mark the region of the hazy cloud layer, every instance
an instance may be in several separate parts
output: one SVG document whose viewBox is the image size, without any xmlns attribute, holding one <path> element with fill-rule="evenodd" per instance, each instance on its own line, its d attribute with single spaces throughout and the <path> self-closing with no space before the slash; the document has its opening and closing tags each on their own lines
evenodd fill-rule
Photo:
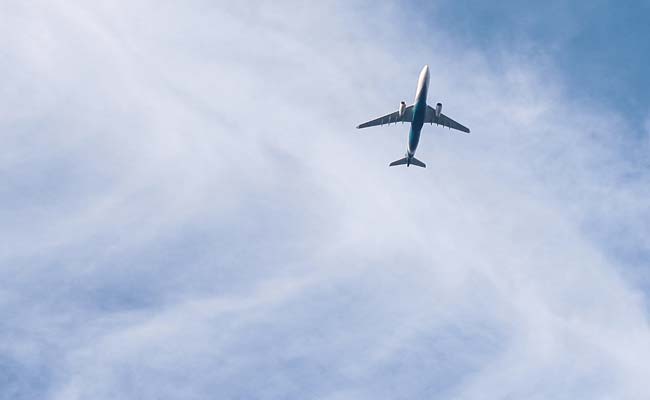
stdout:
<svg viewBox="0 0 650 400">
<path fill-rule="evenodd" d="M 146 2 L 110 5 L 60 1 L 2 5 L 0 70 L 7 81 L 0 93 L 2 207 L 1 248 L 0 398 L 151 398 L 188 399 L 211 398 L 436 398 L 643 399 L 649 397 L 650 339 L 647 318 L 649 230 L 647 138 L 630 135 L 624 114 L 571 100 L 550 60 L 510 52 L 458 47 L 446 32 L 431 33 L 431 24 L 393 6 L 357 3 L 236 5 L 197 1 L 181 4 Z M 397 108 L 400 100 L 412 101 L 418 71 L 427 62 L 432 68 L 430 102 L 443 101 L 445 113 L 473 128 L 471 136 L 425 126 L 418 156 L 428 169 L 386 167 L 405 152 L 406 125 L 358 132 L 352 128 L 363 120 Z"/>
</svg>

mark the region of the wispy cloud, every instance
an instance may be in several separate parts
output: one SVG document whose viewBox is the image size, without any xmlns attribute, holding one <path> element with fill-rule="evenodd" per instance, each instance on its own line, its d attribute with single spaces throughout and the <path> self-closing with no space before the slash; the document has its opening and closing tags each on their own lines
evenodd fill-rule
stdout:
<svg viewBox="0 0 650 400">
<path fill-rule="evenodd" d="M 650 176 L 642 149 L 648 142 L 626 135 L 626 121 L 618 114 L 573 101 L 551 69 L 504 51 L 496 62 L 479 49 L 453 46 L 453 38 L 440 31 L 434 40 L 411 40 L 421 27 L 393 23 L 397 6 L 377 8 L 333 2 L 317 6 L 212 4 L 198 1 L 181 6 L 149 3 L 106 5 L 66 2 L 5 6 L 2 72 L 8 83 L 0 94 L 4 150 L 0 158 L 3 201 L 0 256 L 2 264 L 0 365 L 6 372 L 2 392 L 6 398 L 398 398 L 646 398 L 650 350 L 643 265 L 649 250 L 647 193 Z M 352 128 L 362 119 L 387 111 L 413 96 L 416 74 L 425 62 L 432 66 L 431 101 L 443 101 L 445 112 L 473 128 L 468 137 L 426 126 L 418 154 L 429 164 L 426 170 L 386 168 L 387 163 L 404 153 L 406 127 L 399 126 L 360 133 Z"/>
</svg>

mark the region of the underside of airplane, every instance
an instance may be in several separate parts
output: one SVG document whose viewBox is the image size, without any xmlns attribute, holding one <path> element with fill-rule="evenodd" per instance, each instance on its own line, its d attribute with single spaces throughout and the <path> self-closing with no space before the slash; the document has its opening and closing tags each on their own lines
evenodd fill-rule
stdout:
<svg viewBox="0 0 650 400">
<path fill-rule="evenodd" d="M 358 125 L 356 129 L 400 123 L 409 123 L 411 124 L 405 157 L 389 164 L 389 166 L 403 165 L 410 166 L 411 164 L 425 168 L 426 164 L 414 157 L 415 152 L 418 145 L 422 126 L 427 123 L 434 124 L 466 133 L 470 133 L 470 129 L 448 117 L 442 113 L 442 103 L 437 103 L 435 108 L 427 105 L 426 101 L 430 77 L 428 65 L 425 65 L 420 74 L 414 104 L 407 106 L 403 100 L 400 104 L 398 110 L 367 122 Z"/>
</svg>

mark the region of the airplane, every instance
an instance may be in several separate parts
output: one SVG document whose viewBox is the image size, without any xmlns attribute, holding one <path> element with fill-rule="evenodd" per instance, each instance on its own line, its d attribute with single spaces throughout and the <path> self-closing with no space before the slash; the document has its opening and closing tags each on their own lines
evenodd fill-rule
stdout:
<svg viewBox="0 0 650 400">
<path fill-rule="evenodd" d="M 455 121 L 441 113 L 442 107 L 442 103 L 437 103 L 435 109 L 426 104 L 430 77 L 429 70 L 429 66 L 425 65 L 420 73 L 415 97 L 414 104 L 407 106 L 404 101 L 401 102 L 397 111 L 358 125 L 357 129 L 383 125 L 400 122 L 410 122 L 411 124 L 405 157 L 389 164 L 389 166 L 406 165 L 407 167 L 412 164 L 426 169 L 426 164 L 414 157 L 415 152 L 419 142 L 421 130 L 425 123 L 440 125 L 467 133 L 471 132 L 468 128 Z"/>
</svg>

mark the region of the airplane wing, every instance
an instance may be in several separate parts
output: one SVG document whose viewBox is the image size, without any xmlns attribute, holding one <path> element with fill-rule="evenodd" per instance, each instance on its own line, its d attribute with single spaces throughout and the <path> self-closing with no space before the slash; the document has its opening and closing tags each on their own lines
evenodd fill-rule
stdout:
<svg viewBox="0 0 650 400">
<path fill-rule="evenodd" d="M 449 128 L 458 130 L 466 133 L 470 133 L 470 129 L 455 121 L 441 113 L 439 117 L 436 117 L 434 108 L 427 106 L 427 108 L 424 122 L 434 124 L 441 125 Z"/>
<path fill-rule="evenodd" d="M 384 125 L 392 123 L 403 122 L 411 122 L 413 114 L 413 104 L 404 109 L 404 115 L 400 118 L 398 111 L 391 113 L 367 122 L 361 124 L 357 126 L 357 129 L 366 128 L 368 127 Z"/>
</svg>

